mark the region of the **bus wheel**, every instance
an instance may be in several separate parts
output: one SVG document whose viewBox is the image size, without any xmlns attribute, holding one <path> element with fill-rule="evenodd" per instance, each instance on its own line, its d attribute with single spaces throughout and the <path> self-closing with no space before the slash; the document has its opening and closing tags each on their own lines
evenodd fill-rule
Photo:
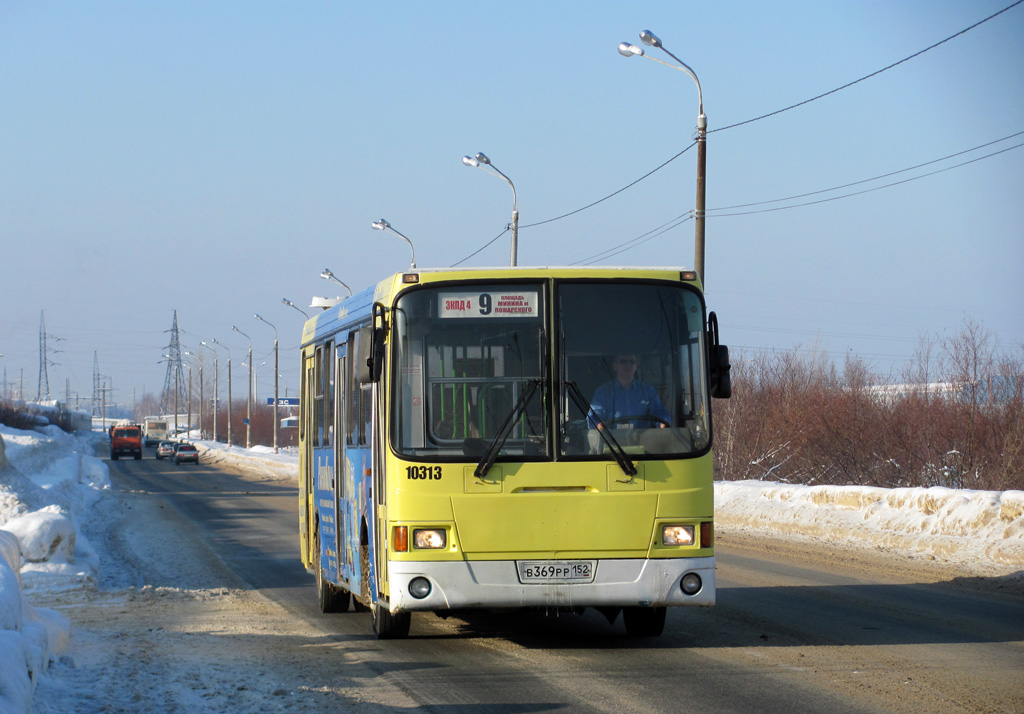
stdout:
<svg viewBox="0 0 1024 714">
<path fill-rule="evenodd" d="M 651 637 L 660 635 L 663 631 L 667 612 L 667 607 L 625 607 L 623 611 L 623 618 L 627 634 L 631 637 Z"/>
<path fill-rule="evenodd" d="M 371 605 L 373 627 L 378 639 L 402 639 L 408 636 L 411 623 L 411 612 L 392 613 L 379 604 Z"/>
<path fill-rule="evenodd" d="M 324 613 L 348 612 L 351 597 L 349 592 L 330 583 L 324 578 L 321 566 L 319 537 L 315 542 L 316 549 L 314 566 L 316 573 L 316 582 L 318 594 L 318 603 L 320 611 Z"/>
</svg>

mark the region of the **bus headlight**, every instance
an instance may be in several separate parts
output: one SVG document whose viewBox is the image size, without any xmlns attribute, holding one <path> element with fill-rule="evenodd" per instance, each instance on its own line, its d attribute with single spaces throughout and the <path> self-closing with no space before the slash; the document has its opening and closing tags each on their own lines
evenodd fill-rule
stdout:
<svg viewBox="0 0 1024 714">
<path fill-rule="evenodd" d="M 695 529 L 693 525 L 665 525 L 662 529 L 662 544 L 668 546 L 684 546 L 693 545 L 695 541 L 694 538 Z"/>
<path fill-rule="evenodd" d="M 444 549 L 446 546 L 446 532 L 442 529 L 414 529 L 413 534 L 414 547 L 417 549 Z"/>
<path fill-rule="evenodd" d="M 414 578 L 409 582 L 408 587 L 410 595 L 417 599 L 421 599 L 425 598 L 430 594 L 432 587 L 430 582 L 427 578 L 420 576 Z"/>
</svg>

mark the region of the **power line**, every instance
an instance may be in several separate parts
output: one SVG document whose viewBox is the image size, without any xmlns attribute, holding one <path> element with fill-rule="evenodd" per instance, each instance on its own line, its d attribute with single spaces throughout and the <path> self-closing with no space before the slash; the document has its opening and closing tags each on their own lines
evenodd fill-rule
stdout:
<svg viewBox="0 0 1024 714">
<path fill-rule="evenodd" d="M 744 204 L 707 209 L 708 212 L 730 210 L 789 201 L 838 190 L 886 178 L 934 164 L 981 149 L 1024 134 L 1024 130 L 971 148 L 913 166 L 873 177 L 833 187 L 787 197 Z M 933 174 L 923 174 L 920 178 Z"/>
<path fill-rule="evenodd" d="M 962 30 L 928 47 L 885 67 L 860 78 L 829 91 L 785 108 L 757 117 L 716 129 L 709 130 L 708 133 L 718 132 L 752 123 L 784 112 L 838 92 L 882 73 L 919 56 L 955 38 L 968 32 L 1024 2 L 1023 0 L 1018 1 Z M 677 154 L 659 166 L 622 188 L 597 201 L 565 214 L 540 222 L 520 226 L 520 228 L 528 228 L 541 225 L 565 218 L 597 205 L 602 202 L 633 186 L 657 172 L 679 157 L 695 145 L 695 141 Z"/>
<path fill-rule="evenodd" d="M 456 267 L 473 257 L 488 247 L 510 230 L 507 226 L 503 231 L 478 249 L 458 262 L 454 263 L 451 267 Z"/>
<path fill-rule="evenodd" d="M 972 30 L 1023 3 L 1024 0 L 1017 0 L 1017 1 L 985 18 L 957 32 L 950 36 L 898 61 L 860 78 L 806 100 L 766 114 L 736 123 L 708 131 L 708 133 L 713 133 L 723 131 L 759 121 L 807 104 L 853 86 L 868 79 L 874 77 L 924 54 L 929 51 L 938 47 Z M 695 141 L 674 156 L 664 162 L 660 165 L 627 185 L 600 199 L 570 212 L 545 220 L 529 224 L 521 225 L 520 228 L 529 228 L 542 225 L 566 218 L 593 207 L 619 194 L 635 185 L 659 171 L 673 161 L 681 156 L 696 144 Z M 503 232 L 473 253 L 452 266 L 453 267 L 459 265 L 480 252 L 487 247 L 495 242 L 505 232 Z M 854 193 L 847 196 L 837 197 L 812 203 L 824 202 L 859 194 Z M 874 179 L 867 179 L 861 182 L 856 182 L 847 186 L 849 186 L 885 177 L 881 176 Z M 629 244 L 644 237 L 642 236 L 623 243 L 620 246 Z M 959 154 L 954 154 L 942 159 L 937 159 L 929 163 L 933 163 L 947 159 Z M 837 190 L 846 186 L 842 186 L 831 189 L 827 189 L 814 193 L 826 192 L 832 190 Z M 903 172 L 929 164 L 922 164 L 922 165 L 908 169 L 900 170 Z M 905 183 L 906 181 L 889 184 L 889 186 Z M 965 153 L 983 147 L 975 147 L 974 149 L 959 153 Z M 742 215 L 740 214 L 720 214 L 721 216 L 732 215 Z M 883 186 L 868 191 L 877 190 L 888 186 Z M 1005 138 L 992 143 L 996 143 L 1011 137 L 1003 137 Z M 930 174 L 926 174 L 916 178 L 922 178 Z M 786 200 L 793 200 L 791 199 L 777 199 L 777 201 Z M 603 256 L 608 257 L 619 253 L 613 253 L 610 255 Z M 711 210 L 729 210 L 727 209 L 708 209 Z M 780 209 L 764 209 L 767 210 L 782 210 Z M 798 205 L 813 205 L 810 203 Z M 592 258 L 583 259 L 586 261 L 591 260 Z M 665 229 L 669 230 L 675 225 Z M 789 206 L 788 208 L 798 206 Z M 616 248 L 611 248 L 610 251 Z M 955 166 L 949 168 L 956 168 Z M 867 191 L 859 193 L 866 193 Z M 799 196 L 792 198 L 799 198 Z M 598 254 L 599 256 L 604 254 Z"/>
<path fill-rule="evenodd" d="M 726 213 L 716 214 L 715 218 L 745 215 L 777 211 L 829 202 L 860 195 L 907 183 L 931 176 L 980 161 L 1024 146 L 1024 142 L 1013 146 L 945 168 L 891 183 L 838 196 L 785 206 L 747 211 L 741 211 L 733 213 Z"/>
<path fill-rule="evenodd" d="M 693 142 L 677 154 L 642 176 L 618 190 L 600 199 L 580 208 L 565 214 L 534 223 L 520 226 L 520 228 L 528 228 L 538 226 L 565 218 L 588 209 L 601 203 L 630 188 L 663 168 L 673 161 L 680 157 L 697 143 Z"/>
<path fill-rule="evenodd" d="M 898 66 L 927 52 L 955 38 L 968 32 L 1021 4 L 1024 0 L 1019 0 L 1008 6 L 964 29 L 932 45 L 898 61 L 883 68 L 829 91 L 787 107 L 750 119 L 720 128 L 707 131 L 711 133 L 723 131 L 755 122 L 766 118 L 771 117 L 812 102 L 848 88 Z"/>
<path fill-rule="evenodd" d="M 694 216 L 688 213 L 672 219 L 668 222 L 637 237 L 612 247 L 602 252 L 575 262 L 569 265 L 589 265 L 625 252 L 667 232 L 690 220 Z"/>
<path fill-rule="evenodd" d="M 731 213 L 719 213 L 709 217 L 719 218 L 771 212 L 829 202 L 859 195 L 907 183 L 977 162 L 1024 146 L 1023 142 L 989 154 L 917 176 L 864 190 L 823 199 L 779 207 Z M 736 209 L 796 199 L 842 189 L 895 175 L 950 159 L 1022 135 L 1024 130 L 987 143 L 937 159 L 893 172 L 835 187 L 784 198 L 720 208 L 706 209 L 710 212 Z M 638 246 L 677 227 L 693 217 L 693 212 L 689 211 L 648 232 L 612 247 L 602 252 L 571 264 L 590 264 L 614 256 Z"/>
<path fill-rule="evenodd" d="M 863 183 L 893 176 L 977 151 L 993 144 L 1024 134 L 1023 130 L 1013 134 L 980 144 L 970 149 L 910 167 L 853 182 L 787 198 L 718 208 L 709 208 L 708 211 L 723 211 L 795 200 L 839 190 Z M 789 208 L 798 208 L 858 196 L 923 178 L 964 166 L 1020 148 L 1024 143 L 1019 143 L 993 153 L 938 170 L 849 194 L 787 206 L 761 209 L 756 211 L 738 211 L 734 213 L 720 213 L 710 217 L 722 218 L 783 210 Z M 614 246 L 594 255 L 568 264 L 573 265 L 590 265 L 596 262 L 628 251 L 681 225 L 693 217 L 693 211 L 688 212 L 650 230 L 646 233 Z"/>
</svg>

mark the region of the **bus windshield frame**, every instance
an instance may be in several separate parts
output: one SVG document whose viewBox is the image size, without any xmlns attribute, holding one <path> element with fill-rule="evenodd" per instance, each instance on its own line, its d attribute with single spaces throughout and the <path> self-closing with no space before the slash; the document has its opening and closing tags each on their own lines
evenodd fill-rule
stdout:
<svg viewBox="0 0 1024 714">
<path fill-rule="evenodd" d="M 392 311 L 391 419 L 390 440 L 394 453 L 409 460 L 443 462 L 620 461 L 623 452 L 632 460 L 697 457 L 710 449 L 704 301 L 699 291 L 683 282 L 616 278 L 603 280 L 558 278 L 537 280 L 490 280 L 428 283 L 401 292 Z M 628 389 L 617 379 L 632 371 Z M 618 371 L 621 360 L 634 362 Z"/>
</svg>

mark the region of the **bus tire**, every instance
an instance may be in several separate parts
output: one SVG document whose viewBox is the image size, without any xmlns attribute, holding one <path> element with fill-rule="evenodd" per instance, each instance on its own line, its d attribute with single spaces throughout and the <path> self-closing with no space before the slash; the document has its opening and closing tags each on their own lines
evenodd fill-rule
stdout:
<svg viewBox="0 0 1024 714">
<path fill-rule="evenodd" d="M 392 613 L 377 602 L 371 608 L 373 629 L 378 639 L 403 639 L 409 636 L 411 622 L 411 612 Z"/>
<path fill-rule="evenodd" d="M 663 632 L 667 611 L 667 607 L 624 607 L 622 613 L 627 635 L 631 637 L 651 637 L 658 636 Z"/>
</svg>

